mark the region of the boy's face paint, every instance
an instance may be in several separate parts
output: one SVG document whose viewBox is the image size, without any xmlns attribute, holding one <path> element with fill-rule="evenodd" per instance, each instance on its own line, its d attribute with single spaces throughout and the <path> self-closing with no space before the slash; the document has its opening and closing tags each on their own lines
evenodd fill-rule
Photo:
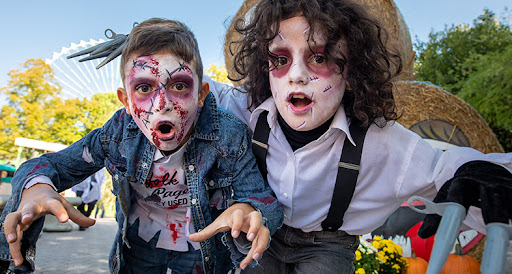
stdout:
<svg viewBox="0 0 512 274">
<path fill-rule="evenodd" d="M 310 28 L 308 23 L 304 17 L 294 17 L 280 22 L 279 33 L 270 44 L 269 51 L 277 56 L 275 67 L 269 60 L 270 71 L 269 76 L 272 95 L 279 112 L 288 125 L 297 131 L 305 131 L 313 129 L 321 125 L 334 115 L 341 103 L 346 86 L 345 76 L 346 70 L 341 74 L 336 64 L 327 62 L 324 56 L 325 37 L 318 32 L 313 36 L 314 40 L 308 44 L 308 39 Z"/>
<path fill-rule="evenodd" d="M 125 91 L 121 90 L 120 98 L 138 126 L 147 138 L 162 151 L 172 152 L 178 149 L 187 142 L 199 107 L 201 107 L 208 92 L 205 93 L 193 66 L 186 63 L 174 55 L 166 53 L 159 53 L 145 56 L 131 55 L 125 69 Z M 126 93 L 123 101 L 122 92 Z"/>
</svg>

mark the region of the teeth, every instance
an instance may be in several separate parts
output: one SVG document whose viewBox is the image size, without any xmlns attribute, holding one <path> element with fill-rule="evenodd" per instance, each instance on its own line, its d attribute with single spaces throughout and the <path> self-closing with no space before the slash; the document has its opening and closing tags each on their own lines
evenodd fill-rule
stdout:
<svg viewBox="0 0 512 274">
<path fill-rule="evenodd" d="M 292 98 L 297 99 L 303 99 L 306 97 L 303 95 L 293 95 Z"/>
</svg>

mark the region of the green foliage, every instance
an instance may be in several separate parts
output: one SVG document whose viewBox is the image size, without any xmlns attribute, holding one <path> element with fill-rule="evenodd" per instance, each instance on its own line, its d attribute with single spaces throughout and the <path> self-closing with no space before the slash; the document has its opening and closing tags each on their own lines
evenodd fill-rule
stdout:
<svg viewBox="0 0 512 274">
<path fill-rule="evenodd" d="M 484 10 L 483 14 L 476 19 L 473 27 L 463 24 L 447 28 L 443 31 L 430 33 L 428 42 L 424 43 L 419 41 L 415 44 L 416 49 L 419 53 L 416 66 L 418 79 L 432 82 L 448 90 L 454 94 L 458 93 L 462 87 L 461 81 L 465 80 L 470 73 L 474 71 L 473 67 L 465 64 L 467 60 L 473 59 L 475 55 L 483 55 L 495 52 L 502 52 L 505 47 L 512 44 L 512 38 L 510 26 L 499 23 L 496 19 L 494 13 L 488 10 Z"/>
<path fill-rule="evenodd" d="M 457 95 L 474 107 L 485 119 L 496 134 L 502 145 L 508 151 L 512 151 L 512 67 L 510 63 L 512 60 L 512 43 L 501 52 L 496 51 L 486 55 L 481 55 L 474 59 L 467 62 L 474 70 L 462 84 L 462 90 Z"/>
<path fill-rule="evenodd" d="M 0 159 L 9 160 L 17 158 L 17 149 L 14 145 L 15 137 L 21 137 L 64 144 L 68 145 L 78 140 L 93 129 L 101 126 L 112 115 L 114 111 L 122 107 L 114 92 L 94 95 L 91 99 L 69 99 L 65 101 L 61 99 L 61 88 L 54 78 L 53 69 L 41 59 L 29 59 L 18 69 L 11 70 L 9 74 L 10 78 L 8 85 L 1 88 L 1 92 L 7 95 L 8 101 L 2 108 L 0 114 Z M 28 158 L 33 151 L 27 150 Z"/>
<path fill-rule="evenodd" d="M 218 67 L 215 65 L 211 65 L 206 71 L 206 73 L 212 80 L 223 83 L 230 84 L 231 84 L 231 82 L 228 78 L 228 73 L 225 67 L 224 66 L 220 66 Z"/>
<path fill-rule="evenodd" d="M 497 136 L 500 142 L 506 151 L 512 151 L 512 94 L 512 69 L 509 64 L 512 56 L 512 32 L 509 25 L 498 22 L 492 12 L 488 10 L 484 10 L 483 14 L 473 21 L 473 26 L 465 25 L 453 26 L 442 31 L 430 33 L 428 42 L 417 42 L 415 45 L 418 56 L 416 64 L 417 80 L 428 81 L 440 86 L 463 99 L 475 108 L 489 124 Z"/>
</svg>

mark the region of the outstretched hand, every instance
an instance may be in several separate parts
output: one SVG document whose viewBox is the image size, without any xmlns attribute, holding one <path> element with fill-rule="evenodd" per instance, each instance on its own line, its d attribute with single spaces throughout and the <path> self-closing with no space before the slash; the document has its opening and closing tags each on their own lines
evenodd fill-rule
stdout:
<svg viewBox="0 0 512 274">
<path fill-rule="evenodd" d="M 40 217 L 49 214 L 55 215 L 58 220 L 63 223 L 70 219 L 78 225 L 88 227 L 94 225 L 95 220 L 87 217 L 82 214 L 76 209 L 63 197 L 50 186 L 46 184 L 38 183 L 23 191 L 17 211 L 11 213 L 6 216 L 4 224 L 4 232 L 9 245 L 10 252 L 16 266 L 23 264 L 23 257 L 21 253 L 21 247 L 20 243 L 24 231 L 28 229 L 32 223 Z"/>
<path fill-rule="evenodd" d="M 508 223 L 512 216 L 512 204 L 510 200 L 512 196 L 512 174 L 506 169 L 499 165 L 484 161 L 471 161 L 461 166 L 456 172 L 453 178 L 448 181 L 443 185 L 433 201 L 434 203 L 451 202 L 455 202 L 461 204 L 468 210 L 470 206 L 473 206 L 481 208 L 485 224 L 495 222 Z M 434 214 L 428 214 L 425 218 L 423 224 L 418 231 L 418 235 L 423 238 L 427 238 L 435 234 L 441 220 L 441 216 Z"/>
<path fill-rule="evenodd" d="M 199 232 L 190 235 L 190 240 L 197 242 L 203 241 L 211 237 L 220 232 L 225 232 L 231 230 L 231 236 L 234 238 L 238 238 L 242 232 L 246 232 L 246 239 L 252 242 L 251 248 L 247 255 L 240 264 L 241 269 L 245 269 L 249 263 L 256 259 L 258 259 L 265 250 L 267 248 L 270 237 L 270 231 L 263 225 L 262 221 L 261 214 L 254 209 L 251 205 L 243 203 L 236 203 L 227 209 L 208 226 Z"/>
</svg>

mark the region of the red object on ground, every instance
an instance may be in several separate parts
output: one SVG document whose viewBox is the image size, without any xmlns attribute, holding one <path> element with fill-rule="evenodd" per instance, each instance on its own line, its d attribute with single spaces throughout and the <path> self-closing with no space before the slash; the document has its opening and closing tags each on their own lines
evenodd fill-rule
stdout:
<svg viewBox="0 0 512 274">
<path fill-rule="evenodd" d="M 423 220 L 415 225 L 408 231 L 406 235 L 410 238 L 411 242 L 411 247 L 414 251 L 417 257 L 423 258 L 427 261 L 429 261 L 431 253 L 432 248 L 434 244 L 434 239 L 435 235 L 432 236 L 426 239 L 424 239 L 418 236 L 418 231 L 423 222 Z"/>
</svg>

